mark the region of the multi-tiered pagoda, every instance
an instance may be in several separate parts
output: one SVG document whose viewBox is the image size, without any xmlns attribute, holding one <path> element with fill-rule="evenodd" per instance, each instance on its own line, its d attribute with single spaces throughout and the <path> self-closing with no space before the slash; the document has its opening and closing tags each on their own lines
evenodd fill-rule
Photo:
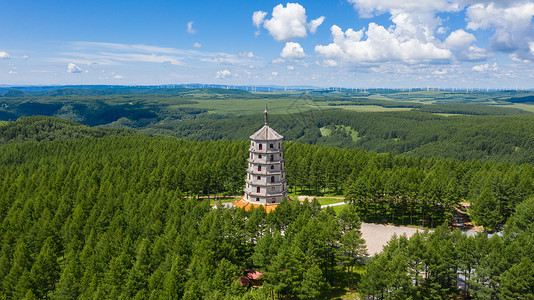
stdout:
<svg viewBox="0 0 534 300">
<path fill-rule="evenodd" d="M 250 135 L 251 142 L 249 150 L 250 154 L 248 161 L 246 184 L 244 191 L 245 194 L 243 198 L 235 204 L 240 207 L 254 205 L 252 206 L 261 205 L 274 206 L 282 201 L 283 198 L 287 198 L 288 193 L 285 174 L 282 142 L 283 136 L 268 126 L 268 112 L 266 106 L 265 111 L 265 125 L 251 136 Z"/>
</svg>

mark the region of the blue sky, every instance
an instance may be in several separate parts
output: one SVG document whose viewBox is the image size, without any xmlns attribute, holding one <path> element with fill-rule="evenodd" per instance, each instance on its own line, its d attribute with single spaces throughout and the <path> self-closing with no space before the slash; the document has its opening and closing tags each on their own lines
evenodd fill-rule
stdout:
<svg viewBox="0 0 534 300">
<path fill-rule="evenodd" d="M 86 1 L 70 0 L 16 1 L 0 0 L 0 85 L 131 84 L 161 84 L 206 83 L 237 85 L 291 85 L 332 86 L 356 88 L 386 87 L 497 88 L 534 88 L 534 1 L 512 0 L 344 0 L 287 2 L 271 1 L 157 1 Z"/>
</svg>

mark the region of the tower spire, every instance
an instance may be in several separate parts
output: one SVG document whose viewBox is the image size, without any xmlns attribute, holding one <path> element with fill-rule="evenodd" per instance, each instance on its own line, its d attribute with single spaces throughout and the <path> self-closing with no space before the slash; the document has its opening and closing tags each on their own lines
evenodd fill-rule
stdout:
<svg viewBox="0 0 534 300">
<path fill-rule="evenodd" d="M 267 103 L 265 106 L 265 125 L 268 125 L 268 114 Z"/>
</svg>

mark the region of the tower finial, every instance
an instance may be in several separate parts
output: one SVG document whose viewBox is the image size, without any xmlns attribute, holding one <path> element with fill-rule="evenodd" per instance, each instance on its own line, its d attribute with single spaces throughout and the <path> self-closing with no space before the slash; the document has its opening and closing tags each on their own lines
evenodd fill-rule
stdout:
<svg viewBox="0 0 534 300">
<path fill-rule="evenodd" d="M 268 114 L 267 103 L 265 106 L 265 125 L 268 125 Z"/>
</svg>

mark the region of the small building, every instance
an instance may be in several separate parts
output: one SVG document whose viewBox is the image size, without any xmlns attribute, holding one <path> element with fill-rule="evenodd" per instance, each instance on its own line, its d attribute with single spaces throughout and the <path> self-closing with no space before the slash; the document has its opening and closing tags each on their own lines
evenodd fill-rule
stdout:
<svg viewBox="0 0 534 300">
<path fill-rule="evenodd" d="M 253 206 L 264 205 L 267 211 L 273 210 L 271 206 L 275 206 L 285 198 L 288 198 L 287 180 L 285 174 L 283 151 L 282 144 L 283 136 L 278 133 L 268 125 L 268 111 L 266 105 L 265 110 L 265 123 L 263 127 L 250 136 L 251 144 L 250 142 L 247 175 L 245 182 L 244 196 L 241 200 L 234 202 L 234 205 L 247 209 Z"/>
<path fill-rule="evenodd" d="M 243 271 L 244 274 L 240 279 L 241 286 L 248 286 L 257 287 L 262 286 L 263 282 L 263 279 L 259 278 L 264 274 L 255 270 L 247 269 Z"/>
</svg>

